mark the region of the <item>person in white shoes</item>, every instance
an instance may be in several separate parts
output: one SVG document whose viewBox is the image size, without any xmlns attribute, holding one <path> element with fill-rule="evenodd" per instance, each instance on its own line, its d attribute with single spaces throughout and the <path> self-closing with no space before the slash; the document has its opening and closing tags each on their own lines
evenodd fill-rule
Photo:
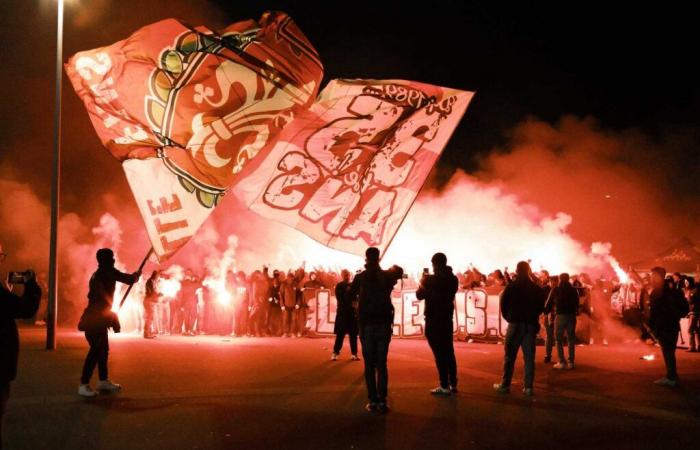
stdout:
<svg viewBox="0 0 700 450">
<path fill-rule="evenodd" d="M 112 328 L 117 333 L 121 330 L 118 318 L 112 310 L 113 298 L 117 281 L 126 284 L 133 284 L 139 280 L 141 273 L 128 274 L 121 272 L 114 267 L 115 261 L 113 250 L 104 248 L 97 251 L 98 268 L 89 281 L 88 305 L 81 317 L 78 329 L 83 331 L 90 346 L 83 367 L 78 393 L 81 396 L 89 398 L 96 396 L 97 392 L 90 387 L 90 381 L 96 365 L 98 367 L 99 381 L 97 385 L 97 391 L 114 393 L 121 391 L 121 386 L 109 380 L 108 375 L 108 355 L 109 351 L 108 334 L 108 329 Z"/>
<path fill-rule="evenodd" d="M 425 335 L 433 353 L 440 383 L 438 387 L 429 391 L 434 395 L 450 395 L 457 392 L 457 365 L 453 342 L 453 319 L 455 307 L 454 301 L 459 283 L 451 267 L 447 265 L 447 256 L 443 253 L 435 253 L 431 259 L 433 272 L 432 276 L 426 268 L 416 293 L 416 299 L 425 301 Z"/>
</svg>

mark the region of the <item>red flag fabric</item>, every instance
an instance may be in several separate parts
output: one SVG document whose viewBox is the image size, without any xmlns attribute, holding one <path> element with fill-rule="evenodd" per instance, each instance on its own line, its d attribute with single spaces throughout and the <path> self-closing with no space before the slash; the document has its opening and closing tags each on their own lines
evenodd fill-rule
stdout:
<svg viewBox="0 0 700 450">
<path fill-rule="evenodd" d="M 316 96 L 324 72 L 316 51 L 293 21 L 284 13 L 265 13 L 259 21 L 250 20 L 234 24 L 217 34 L 204 27 L 191 28 L 171 18 L 142 28 L 126 39 L 109 46 L 76 54 L 66 63 L 66 71 L 76 92 L 84 102 L 96 131 L 102 142 L 114 156 L 121 161 L 145 223 L 156 255 L 162 261 L 185 244 L 207 218 L 226 190 L 235 185 L 240 173 L 298 112 L 307 109 Z"/>
<path fill-rule="evenodd" d="M 327 246 L 360 255 L 371 245 L 385 251 L 470 102 L 473 93 L 402 80 L 332 80 L 311 108 L 300 112 L 270 145 L 271 149 L 249 164 L 234 191 L 256 213 L 294 227 Z"/>
</svg>

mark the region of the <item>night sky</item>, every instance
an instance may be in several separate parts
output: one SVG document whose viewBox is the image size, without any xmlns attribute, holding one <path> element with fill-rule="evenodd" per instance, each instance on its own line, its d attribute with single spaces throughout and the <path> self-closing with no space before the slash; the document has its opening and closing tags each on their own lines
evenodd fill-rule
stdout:
<svg viewBox="0 0 700 450">
<path fill-rule="evenodd" d="M 378 78 L 406 78 L 478 92 L 442 161 L 443 166 L 472 167 L 475 153 L 488 151 L 502 143 L 508 129 L 529 115 L 554 122 L 564 114 L 596 117 L 604 128 L 638 128 L 653 136 L 679 126 L 696 126 L 700 117 L 700 91 L 698 87 L 697 51 L 698 34 L 689 12 L 670 4 L 642 7 L 641 3 L 589 2 L 574 7 L 566 2 L 514 2 L 511 6 L 494 2 L 418 2 L 412 7 L 413 2 L 342 2 L 346 7 L 338 9 L 339 2 L 324 2 L 315 7 L 306 2 L 271 1 L 265 7 L 284 10 L 294 17 L 321 54 L 326 70 L 326 80 L 339 77 Z M 259 7 L 241 6 L 241 2 L 219 1 L 220 7 L 234 19 L 257 15 Z M 673 157 L 691 158 L 695 153 Z"/>
<path fill-rule="evenodd" d="M 577 8 L 562 2 L 519 2 L 509 5 L 492 2 L 433 1 L 414 4 L 407 2 L 347 2 L 224 1 L 198 2 L 82 0 L 67 6 L 64 56 L 123 38 L 140 26 L 161 18 L 175 16 L 195 26 L 204 20 L 212 28 L 248 18 L 257 18 L 265 9 L 285 10 L 297 21 L 321 55 L 325 68 L 325 80 L 342 77 L 410 79 L 478 92 L 466 116 L 444 154 L 440 165 L 473 168 L 476 155 L 503 143 L 510 128 L 530 115 L 553 123 L 565 114 L 595 117 L 604 129 L 638 128 L 652 136 L 661 136 L 671 129 L 697 126 L 700 113 L 697 54 L 698 32 L 690 12 L 671 3 L 646 7 L 637 2 L 587 2 Z M 41 128 L 50 128 L 51 88 L 50 79 L 53 73 L 54 21 L 51 0 L 6 0 L 2 18 L 3 56 L 1 112 L 5 131 L 15 138 L 27 124 L 21 113 L 30 106 L 17 93 L 17 83 L 29 83 L 31 100 L 42 102 Z M 669 156 L 683 160 L 694 158 L 694 152 Z"/>
</svg>

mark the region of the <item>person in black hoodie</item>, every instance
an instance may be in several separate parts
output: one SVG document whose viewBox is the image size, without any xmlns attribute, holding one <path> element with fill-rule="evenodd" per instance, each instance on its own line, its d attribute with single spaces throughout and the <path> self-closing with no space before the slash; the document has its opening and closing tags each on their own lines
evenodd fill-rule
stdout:
<svg viewBox="0 0 700 450">
<path fill-rule="evenodd" d="M 553 366 L 557 369 L 575 369 L 575 364 L 576 322 L 579 305 L 579 298 L 577 290 L 570 284 L 570 278 L 568 273 L 562 273 L 559 278 L 560 279 L 559 286 L 553 289 L 551 299 L 556 314 L 555 327 L 556 344 L 559 362 Z M 564 333 L 566 333 L 568 344 L 568 361 L 565 359 L 563 343 Z"/>
<path fill-rule="evenodd" d="M 434 275 L 424 274 L 416 294 L 417 299 L 425 301 L 425 335 L 433 353 L 438 371 L 440 386 L 430 391 L 435 395 L 449 395 L 457 392 L 457 366 L 453 343 L 453 315 L 455 307 L 454 302 L 455 295 L 458 289 L 458 279 L 453 273 L 452 268 L 447 265 L 447 256 L 442 253 L 436 253 L 431 259 Z"/>
<path fill-rule="evenodd" d="M 351 295 L 351 285 L 350 281 L 351 275 L 348 270 L 343 270 L 341 274 L 343 280 L 336 284 L 335 291 L 335 295 L 337 303 L 334 331 L 336 337 L 331 360 L 336 361 L 341 351 L 345 335 L 348 335 L 353 362 L 359 360 L 357 353 L 358 321 L 356 303 L 356 298 Z"/>
<path fill-rule="evenodd" d="M 547 300 L 546 300 L 544 308 L 544 314 L 545 342 L 545 354 L 544 363 L 550 363 L 551 361 L 552 352 L 555 342 L 555 334 L 554 329 L 556 317 L 553 298 L 552 294 L 559 284 L 559 276 L 553 276 L 549 278 L 549 285 L 545 290 Z"/>
<path fill-rule="evenodd" d="M 689 306 L 681 291 L 673 288 L 665 283 L 666 270 L 661 267 L 654 267 L 651 272 L 650 316 L 648 325 L 658 340 L 661 347 L 666 367 L 666 377 L 656 380 L 655 384 L 671 387 L 675 387 L 678 382 L 675 353 L 680 329 L 680 319 L 686 316 L 689 311 Z"/>
<path fill-rule="evenodd" d="M 0 449 L 2 445 L 2 426 L 3 418 L 9 398 L 11 382 L 16 378 L 19 352 L 19 335 L 15 320 L 29 318 L 37 312 L 41 297 L 41 291 L 33 271 L 26 271 L 24 287 L 21 296 L 10 291 L 0 281 Z M 0 245 L 0 264 L 5 261 L 6 256 Z"/>
<path fill-rule="evenodd" d="M 689 317 L 688 330 L 690 345 L 688 351 L 691 352 L 697 352 L 700 344 L 700 284 L 692 282 L 690 295 L 688 300 L 689 304 L 689 310 L 690 314 Z"/>
<path fill-rule="evenodd" d="M 535 364 L 536 338 L 539 328 L 539 316 L 542 312 L 544 307 L 544 290 L 533 281 L 529 264 L 522 260 L 516 267 L 516 280 L 508 285 L 502 293 L 500 299 L 500 308 L 503 316 L 508 323 L 504 348 L 504 367 L 502 381 L 498 384 L 494 384 L 494 389 L 501 393 L 509 393 L 516 358 L 519 349 L 522 348 L 525 368 L 523 393 L 529 396 L 533 395 L 533 388 Z"/>
<path fill-rule="evenodd" d="M 388 270 L 382 270 L 379 264 L 380 250 L 374 247 L 369 247 L 366 252 L 366 259 L 365 270 L 355 277 L 351 286 L 350 297 L 358 297 L 359 330 L 365 368 L 364 374 L 368 392 L 369 403 L 365 406 L 368 411 L 387 412 L 388 377 L 387 360 L 389 346 L 392 334 L 394 310 L 391 300 L 391 292 L 395 283 L 403 276 L 403 269 L 395 266 Z"/>
<path fill-rule="evenodd" d="M 108 248 L 102 248 L 96 252 L 98 268 L 90 278 L 88 295 L 89 303 L 82 316 L 78 327 L 85 335 L 90 347 L 84 362 L 78 394 L 84 397 L 95 397 L 98 393 L 90 388 L 89 384 L 96 365 L 99 373 L 98 391 L 117 392 L 121 391 L 121 386 L 112 382 L 108 379 L 108 355 L 109 351 L 108 334 L 108 329 L 112 327 L 115 332 L 121 331 L 117 315 L 112 310 L 113 299 L 117 281 L 130 285 L 136 283 L 141 275 L 140 271 L 129 275 L 114 268 L 115 260 L 113 251 Z"/>
</svg>

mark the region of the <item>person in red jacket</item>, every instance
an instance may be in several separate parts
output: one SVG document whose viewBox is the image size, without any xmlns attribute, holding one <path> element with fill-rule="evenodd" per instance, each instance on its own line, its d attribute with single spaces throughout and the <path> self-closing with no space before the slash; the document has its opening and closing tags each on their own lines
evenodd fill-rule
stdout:
<svg viewBox="0 0 700 450">
<path fill-rule="evenodd" d="M 0 283 L 0 449 L 2 445 L 2 423 L 10 393 L 10 384 L 16 378 L 19 352 L 19 335 L 15 319 L 32 318 L 38 309 L 41 296 L 41 291 L 33 271 L 25 271 L 23 295 L 18 295 L 10 291 L 7 287 Z M 0 266 L 7 257 L 0 245 Z"/>
</svg>

